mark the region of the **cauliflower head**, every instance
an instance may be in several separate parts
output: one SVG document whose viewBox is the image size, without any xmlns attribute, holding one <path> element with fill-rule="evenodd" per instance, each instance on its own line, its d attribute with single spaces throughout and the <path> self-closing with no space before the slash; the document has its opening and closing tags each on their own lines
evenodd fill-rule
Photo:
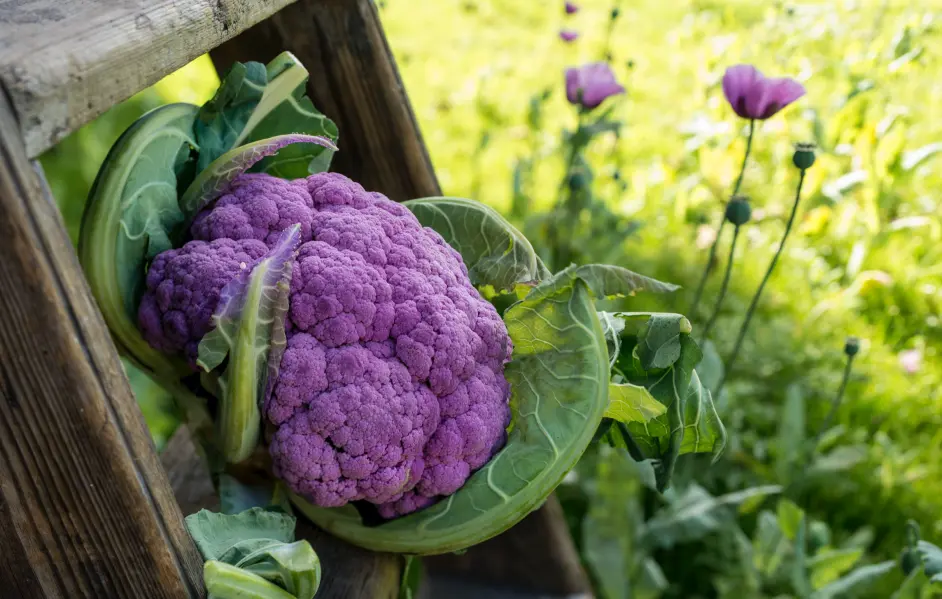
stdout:
<svg viewBox="0 0 942 599">
<path fill-rule="evenodd" d="M 502 371 L 511 354 L 511 342 L 498 312 L 473 288 L 460 255 L 433 230 L 423 227 L 408 209 L 338 174 L 325 173 L 290 181 L 263 174 L 242 174 L 226 193 L 195 217 L 186 246 L 159 254 L 150 266 L 138 321 L 147 342 L 161 351 L 182 352 L 193 364 L 200 339 L 209 331 L 221 288 L 241 270 L 253 266 L 288 226 L 301 224 L 301 244 L 293 265 L 286 328 L 288 341 L 276 379 L 264 404 L 264 415 L 274 430 L 268 442 L 274 472 L 292 491 L 325 508 L 363 500 L 376 505 L 381 516 L 391 518 L 414 511 L 456 491 L 502 447 L 510 419 L 509 386 Z"/>
</svg>

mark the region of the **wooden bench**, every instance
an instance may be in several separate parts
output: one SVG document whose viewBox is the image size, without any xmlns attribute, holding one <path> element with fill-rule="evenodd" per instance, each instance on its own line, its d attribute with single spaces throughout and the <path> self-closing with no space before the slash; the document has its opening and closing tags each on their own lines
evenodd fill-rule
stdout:
<svg viewBox="0 0 942 599">
<path fill-rule="evenodd" d="M 22 599 L 62 597 L 114 598 L 203 597 L 202 562 L 183 525 L 182 515 L 214 502 L 213 490 L 185 432 L 179 432 L 160 461 L 126 379 L 118 355 L 88 287 L 36 157 L 83 124 L 207 51 L 222 71 L 234 60 L 268 60 L 284 49 L 294 52 L 311 72 L 310 98 L 341 128 L 343 146 L 333 168 L 398 201 L 441 192 L 373 3 L 363 0 L 0 0 L 0 555 L 0 597 Z M 460 556 L 443 556 L 426 560 L 437 594 L 451 596 L 462 577 L 475 579 L 475 589 L 506 589 L 544 596 L 586 595 L 589 588 L 555 498 L 514 529 Z M 384 598 L 397 596 L 401 558 L 351 547 L 307 525 L 303 531 L 322 557 L 325 579 L 318 598 Z"/>
</svg>

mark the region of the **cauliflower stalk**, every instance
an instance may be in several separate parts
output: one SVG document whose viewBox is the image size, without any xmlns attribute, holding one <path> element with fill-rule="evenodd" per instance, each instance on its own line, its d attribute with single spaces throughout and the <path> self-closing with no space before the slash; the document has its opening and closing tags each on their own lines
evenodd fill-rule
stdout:
<svg viewBox="0 0 942 599">
<path fill-rule="evenodd" d="M 690 323 L 680 315 L 598 311 L 594 301 L 676 289 L 613 265 L 581 265 L 550 274 L 524 236 L 493 210 L 467 199 L 428 198 L 396 203 L 327 168 L 338 132 L 302 95 L 306 71 L 287 54 L 267 65 L 236 65 L 216 97 L 202 109 L 172 104 L 145 115 L 119 139 L 99 173 L 85 216 L 79 253 L 90 284 L 122 353 L 175 393 L 216 472 L 264 453 L 271 477 L 302 513 L 323 528 L 355 544 L 378 550 L 423 554 L 460 550 L 504 531 L 542 503 L 594 441 L 599 438 L 654 466 L 659 486 L 665 486 L 679 454 L 722 451 L 726 434 L 694 369 L 702 355 L 690 335 Z"/>
</svg>

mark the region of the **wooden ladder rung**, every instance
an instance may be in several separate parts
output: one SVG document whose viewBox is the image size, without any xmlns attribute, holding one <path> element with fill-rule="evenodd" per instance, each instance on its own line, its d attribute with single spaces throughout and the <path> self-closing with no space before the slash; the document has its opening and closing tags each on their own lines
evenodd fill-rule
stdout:
<svg viewBox="0 0 942 599">
<path fill-rule="evenodd" d="M 0 2 L 0 87 L 5 89 L 17 115 L 28 157 L 36 157 L 70 133 L 110 108 L 244 30 L 275 13 L 294 0 L 83 0 L 34 0 L 27 2 Z"/>
</svg>

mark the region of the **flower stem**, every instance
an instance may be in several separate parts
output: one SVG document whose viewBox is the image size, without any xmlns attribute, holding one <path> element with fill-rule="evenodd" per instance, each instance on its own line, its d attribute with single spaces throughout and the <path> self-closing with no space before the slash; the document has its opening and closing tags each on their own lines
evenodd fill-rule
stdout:
<svg viewBox="0 0 942 599">
<path fill-rule="evenodd" d="M 568 185 L 578 158 L 585 145 L 583 130 L 585 123 L 585 109 L 579 108 L 577 116 L 577 127 L 571 138 L 571 143 L 563 177 L 557 193 L 557 198 L 548 228 L 548 237 L 551 255 L 551 268 L 555 271 L 566 267 L 570 258 L 569 246 L 570 240 L 561 235 L 560 224 L 563 208 L 571 209 L 573 191 Z M 572 220 L 568 216 L 566 220 Z M 567 243 L 567 247 L 562 246 Z M 564 193 L 568 190 L 568 194 Z"/>
<path fill-rule="evenodd" d="M 702 296 L 705 287 L 706 281 L 709 275 L 726 222 L 724 205 L 724 210 L 721 222 L 717 229 L 716 235 L 709 252 L 708 258 L 695 293 L 694 299 L 687 313 L 692 317 L 694 317 Z M 734 188 L 730 197 L 735 196 L 739 192 L 743 179 L 750 153 L 755 130 L 755 120 L 750 120 L 748 134 L 740 172 L 737 178 Z"/>
<path fill-rule="evenodd" d="M 712 313 L 702 333 L 702 340 L 709 339 L 709 334 L 713 327 L 717 319 L 729 285 L 734 261 L 734 256 L 736 245 L 740 230 L 740 226 L 735 226 L 726 269 L 719 294 Z"/>
<path fill-rule="evenodd" d="M 824 434 L 828 429 L 836 416 L 842 401 L 850 376 L 855 355 L 848 355 L 845 366 L 841 383 L 837 393 L 832 401 L 830 409 L 812 441 L 810 448 L 812 452 Z"/>
<path fill-rule="evenodd" d="M 770 263 L 768 268 L 747 310 L 745 318 L 740 328 L 735 345 L 725 365 L 723 374 L 716 390 L 717 395 L 720 392 L 738 355 L 748 328 L 764 289 L 782 253 L 793 225 L 800 201 L 802 188 L 807 170 L 802 169 L 796 191 L 795 198 L 782 240 Z"/>
</svg>

